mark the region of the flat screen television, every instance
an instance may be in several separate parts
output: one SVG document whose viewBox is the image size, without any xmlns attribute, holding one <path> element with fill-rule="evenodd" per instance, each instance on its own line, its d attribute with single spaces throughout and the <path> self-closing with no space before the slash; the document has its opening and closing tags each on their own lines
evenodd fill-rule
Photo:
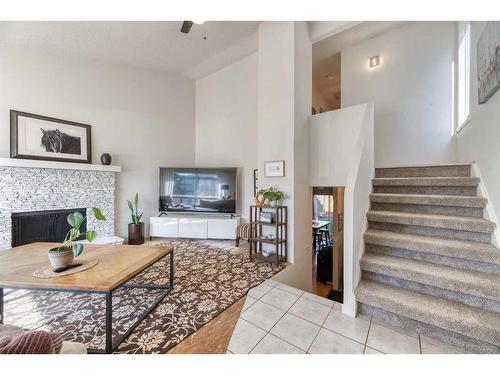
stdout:
<svg viewBox="0 0 500 375">
<path fill-rule="evenodd" d="M 237 168 L 160 168 L 160 211 L 179 212 L 220 213 L 236 214 L 237 198 Z"/>
</svg>

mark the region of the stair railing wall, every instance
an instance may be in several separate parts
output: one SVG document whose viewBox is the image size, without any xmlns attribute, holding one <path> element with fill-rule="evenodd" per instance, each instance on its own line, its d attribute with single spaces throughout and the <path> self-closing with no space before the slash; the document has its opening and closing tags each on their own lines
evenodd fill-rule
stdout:
<svg viewBox="0 0 500 375">
<path fill-rule="evenodd" d="M 471 176 L 481 178 L 477 190 L 478 196 L 482 197 L 487 199 L 487 203 L 484 212 L 486 218 L 496 224 L 496 228 L 492 235 L 492 244 L 496 246 L 496 247 L 500 247 L 500 230 L 498 218 L 496 214 L 490 197 L 486 189 L 486 186 L 484 182 L 484 179 L 481 174 L 478 162 L 472 162 Z"/>
<path fill-rule="evenodd" d="M 365 104 L 365 111 L 362 126 L 355 147 L 355 156 L 352 160 L 345 186 L 344 209 L 344 283 L 343 287 L 344 301 L 342 308 L 342 313 L 352 316 L 356 316 L 357 306 L 354 291 L 361 277 L 359 261 L 364 251 L 363 233 L 367 230 L 366 214 L 370 205 L 369 195 L 372 188 L 372 179 L 374 175 L 374 103 Z"/>
</svg>

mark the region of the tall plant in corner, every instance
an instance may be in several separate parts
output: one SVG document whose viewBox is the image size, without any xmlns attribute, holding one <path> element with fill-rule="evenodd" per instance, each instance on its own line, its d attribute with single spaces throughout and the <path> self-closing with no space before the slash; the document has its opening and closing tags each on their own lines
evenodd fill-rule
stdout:
<svg viewBox="0 0 500 375">
<path fill-rule="evenodd" d="M 132 223 L 129 223 L 128 228 L 128 243 L 134 245 L 144 244 L 144 223 L 140 221 L 142 217 L 143 213 L 139 213 L 138 207 L 139 201 L 139 197 L 137 192 L 133 200 L 134 201 L 127 200 L 128 206 L 131 212 Z"/>
</svg>

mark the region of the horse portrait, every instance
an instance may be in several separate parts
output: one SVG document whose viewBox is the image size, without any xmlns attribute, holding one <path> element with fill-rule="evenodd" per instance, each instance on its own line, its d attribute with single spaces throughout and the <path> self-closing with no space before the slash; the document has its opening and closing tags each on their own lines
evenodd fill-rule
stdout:
<svg viewBox="0 0 500 375">
<path fill-rule="evenodd" d="M 45 150 L 47 152 L 81 155 L 81 142 L 80 137 L 72 136 L 60 131 L 59 129 L 52 130 L 48 130 L 41 128 L 40 129 L 42 133 L 41 145 Z"/>
<path fill-rule="evenodd" d="M 12 158 L 22 158 L 26 159 L 82 163 L 92 163 L 91 130 L 91 126 L 86 124 L 18 111 L 14 110 L 10 110 L 10 124 L 11 130 L 10 149 Z"/>
</svg>

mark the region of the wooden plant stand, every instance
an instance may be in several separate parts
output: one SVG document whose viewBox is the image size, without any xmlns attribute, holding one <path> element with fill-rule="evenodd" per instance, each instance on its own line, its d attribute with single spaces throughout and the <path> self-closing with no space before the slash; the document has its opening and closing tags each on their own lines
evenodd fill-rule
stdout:
<svg viewBox="0 0 500 375">
<path fill-rule="evenodd" d="M 287 231 L 288 211 L 286 206 L 281 206 L 273 207 L 250 205 L 250 224 L 255 226 L 252 237 L 249 241 L 249 255 L 251 260 L 254 260 L 271 262 L 275 261 L 277 267 L 282 262 L 286 262 L 287 258 L 288 235 Z M 275 257 L 270 256 L 268 257 L 264 256 L 262 252 L 263 248 L 263 244 L 274 245 Z M 271 212 L 273 215 L 273 223 L 265 222 L 260 220 L 260 214 L 263 212 Z M 272 239 L 267 238 L 264 232 L 264 228 L 271 228 L 275 237 Z"/>
</svg>

